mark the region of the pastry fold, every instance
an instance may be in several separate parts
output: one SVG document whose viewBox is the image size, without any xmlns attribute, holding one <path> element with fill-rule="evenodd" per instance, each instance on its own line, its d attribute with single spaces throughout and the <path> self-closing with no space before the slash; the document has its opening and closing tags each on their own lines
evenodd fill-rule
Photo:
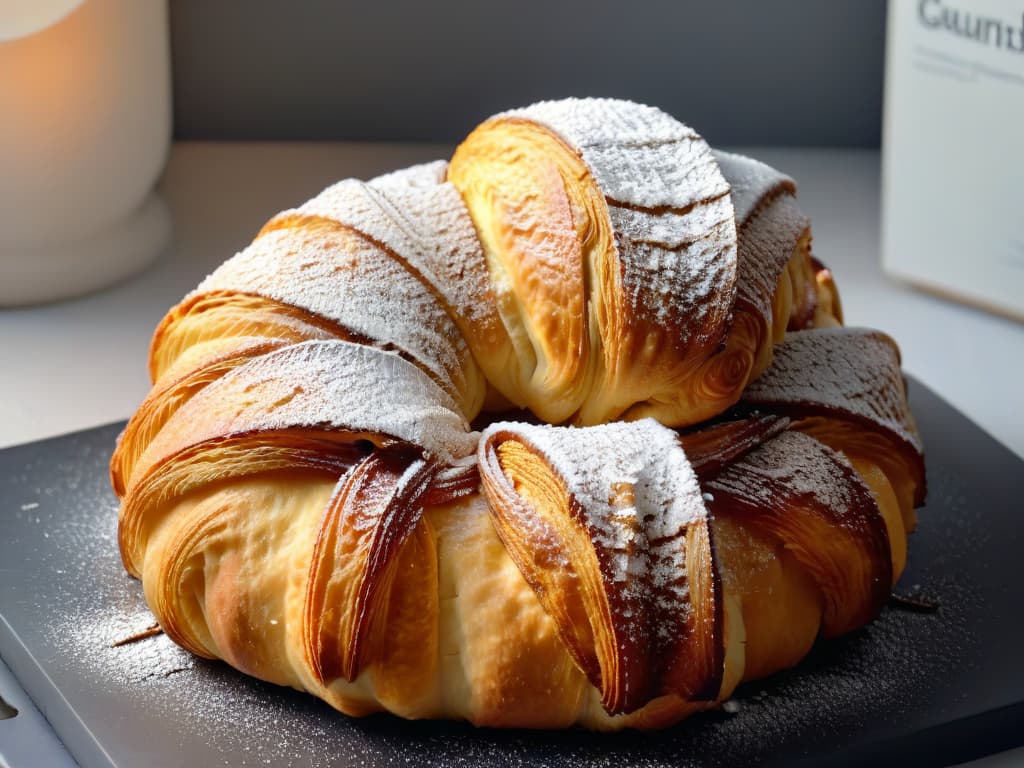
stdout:
<svg viewBox="0 0 1024 768">
<path fill-rule="evenodd" d="M 888 534 L 885 522 L 867 485 L 846 458 L 809 436 L 798 432 L 785 432 L 741 459 L 707 483 L 711 512 L 717 517 L 742 517 L 744 524 L 774 535 L 816 580 L 824 600 L 822 631 L 827 636 L 841 635 L 873 619 L 879 613 L 893 583 Z"/>
<path fill-rule="evenodd" d="M 371 453 L 352 467 L 341 480 L 326 509 L 318 531 L 312 555 L 303 608 L 304 649 L 306 660 L 318 681 L 323 682 L 342 677 L 351 683 L 362 669 L 365 641 L 370 627 L 380 611 L 378 599 L 393 579 L 397 553 L 420 521 L 423 513 L 423 499 L 436 471 L 436 466 L 410 452 L 390 450 Z"/>
<path fill-rule="evenodd" d="M 749 386 L 742 397 L 746 403 L 802 417 L 796 427 L 848 455 L 878 464 L 897 493 L 901 516 L 907 531 L 913 530 L 915 519 L 914 509 L 924 502 L 926 492 L 925 469 L 922 443 L 907 400 L 906 385 L 900 367 L 900 353 L 894 341 L 884 333 L 868 328 L 816 328 L 787 334 L 783 342 L 775 348 L 775 360 L 763 376 Z"/>
<path fill-rule="evenodd" d="M 481 474 L 494 525 L 511 556 L 555 623 L 570 655 L 602 696 L 602 705 L 609 714 L 633 712 L 659 696 L 674 695 L 686 700 L 714 700 L 721 685 L 724 654 L 721 599 L 707 516 L 697 478 L 674 433 L 650 419 L 638 422 L 577 429 L 500 423 L 491 426 L 482 437 L 480 451 Z"/>
<path fill-rule="evenodd" d="M 694 381 L 725 336 L 736 288 L 736 228 L 728 186 L 707 146 L 695 132 L 654 108 L 605 99 L 544 103 L 498 115 L 474 130 L 455 152 L 447 176 L 463 195 L 482 243 L 499 311 L 516 347 L 514 366 L 496 385 L 512 403 L 529 408 L 546 422 L 592 424 L 613 420 L 637 408 L 669 425 L 695 423 L 723 409 L 716 394 L 746 372 L 726 364 Z"/>
<path fill-rule="evenodd" d="M 476 437 L 450 398 L 417 368 L 399 356 L 370 347 L 342 341 L 303 342 L 250 360 L 204 387 L 172 415 L 138 459 L 127 487 L 119 516 L 119 536 L 124 564 L 130 573 L 140 574 L 149 529 L 173 500 L 208 484 L 259 473 L 295 469 L 339 474 L 374 446 L 413 445 L 425 456 L 452 466 L 475 451 Z M 381 410 L 373 401 L 376 396 L 386 396 L 390 407 Z"/>
</svg>

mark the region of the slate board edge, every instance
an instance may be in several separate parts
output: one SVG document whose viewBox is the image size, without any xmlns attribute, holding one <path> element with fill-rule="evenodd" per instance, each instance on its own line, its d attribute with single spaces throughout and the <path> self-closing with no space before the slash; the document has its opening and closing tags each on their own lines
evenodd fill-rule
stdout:
<svg viewBox="0 0 1024 768">
<path fill-rule="evenodd" d="M 64 696 L 21 641 L 5 618 L 0 615 L 0 656 L 6 664 L 15 678 L 28 694 L 68 751 L 82 768 L 118 768 Z"/>
</svg>

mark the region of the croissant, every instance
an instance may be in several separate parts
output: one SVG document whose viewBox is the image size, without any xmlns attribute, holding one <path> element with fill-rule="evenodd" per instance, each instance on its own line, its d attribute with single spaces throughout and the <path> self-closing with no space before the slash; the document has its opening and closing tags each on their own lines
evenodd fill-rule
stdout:
<svg viewBox="0 0 1024 768">
<path fill-rule="evenodd" d="M 711 150 L 698 134 L 657 109 L 623 101 L 573 98 L 503 113 L 475 128 L 451 158 L 364 181 L 345 180 L 268 222 L 249 246 L 219 268 L 161 320 L 150 347 L 151 392 L 127 424 L 111 460 L 112 484 L 121 501 L 118 535 L 122 558 L 165 632 L 182 647 L 265 680 L 311 692 L 350 716 L 385 710 L 407 718 L 455 718 L 494 727 L 660 728 L 726 699 L 740 683 L 799 663 L 817 637 L 846 633 L 875 618 L 905 563 L 907 538 L 926 490 L 922 446 L 908 406 L 896 343 L 878 331 L 845 328 L 832 273 L 811 256 L 809 222 L 796 204 L 794 180 L 754 160 Z"/>
</svg>

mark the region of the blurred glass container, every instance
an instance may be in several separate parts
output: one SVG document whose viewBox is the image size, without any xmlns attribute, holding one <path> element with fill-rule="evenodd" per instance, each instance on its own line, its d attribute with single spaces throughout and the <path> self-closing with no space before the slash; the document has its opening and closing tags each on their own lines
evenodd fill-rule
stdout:
<svg viewBox="0 0 1024 768">
<path fill-rule="evenodd" d="M 0 307 L 54 300 L 98 289 L 145 267 L 162 251 L 170 236 L 170 214 L 152 190 L 165 164 L 171 135 L 171 100 L 167 6 L 165 0 L 5 0 L 0 5 Z"/>
</svg>

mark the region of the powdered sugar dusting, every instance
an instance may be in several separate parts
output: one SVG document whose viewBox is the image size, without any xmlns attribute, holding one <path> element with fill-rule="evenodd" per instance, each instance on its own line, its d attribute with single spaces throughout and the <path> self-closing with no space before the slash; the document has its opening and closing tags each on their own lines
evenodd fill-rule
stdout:
<svg viewBox="0 0 1024 768">
<path fill-rule="evenodd" d="M 756 212 L 740 230 L 737 287 L 737 298 L 756 309 L 770 327 L 772 320 L 772 304 L 778 281 L 800 238 L 809 225 L 809 220 L 797 205 L 795 199 L 788 194 L 783 194 Z"/>
<path fill-rule="evenodd" d="M 82 618 L 71 627 L 71 641 L 74 645 L 91 651 L 95 655 L 93 660 L 103 667 L 107 677 L 118 686 L 141 684 L 151 680 L 168 677 L 195 667 L 197 657 L 180 647 L 164 634 L 158 633 L 134 642 L 123 642 L 129 637 L 142 634 L 156 623 L 151 612 L 144 607 L 129 613 L 98 614 Z"/>
<path fill-rule="evenodd" d="M 465 371 L 472 359 L 459 331 L 429 290 L 397 261 L 365 239 L 313 220 L 300 220 L 293 225 L 264 232 L 250 246 L 217 269 L 198 287 L 196 294 L 221 290 L 261 295 L 309 311 L 381 345 L 392 345 L 423 366 L 448 392 L 462 400 L 467 389 Z"/>
<path fill-rule="evenodd" d="M 775 347 L 773 362 L 764 374 L 750 385 L 744 394 L 744 400 L 753 404 L 802 406 L 860 418 L 890 433 L 920 452 L 922 445 L 907 402 L 896 342 L 882 332 L 863 328 L 819 328 L 788 333 L 784 341 Z"/>
<path fill-rule="evenodd" d="M 448 182 L 430 184 L 426 182 L 444 169 L 432 165 L 428 169 L 405 175 L 398 172 L 373 180 L 367 184 L 352 180 L 343 181 L 328 188 L 297 210 L 301 212 L 330 218 L 358 230 L 400 256 L 406 265 L 428 282 L 457 314 L 467 313 L 471 316 L 485 312 L 483 305 L 488 292 L 486 265 L 476 233 L 460 193 Z"/>
<path fill-rule="evenodd" d="M 737 253 L 735 220 L 728 184 L 720 172 L 709 147 L 696 132 L 656 108 L 615 99 L 568 99 L 541 103 L 497 116 L 535 121 L 560 136 L 569 145 L 576 148 L 606 198 L 619 257 L 623 265 L 623 293 L 634 322 L 662 326 L 670 322 L 676 348 L 684 348 L 693 340 L 706 341 L 719 333 L 733 302 Z"/>
<path fill-rule="evenodd" d="M 434 293 L 479 357 L 505 335 L 495 304 L 485 259 L 470 216 L 460 193 L 452 184 L 444 181 L 448 163 L 438 161 L 375 178 L 366 184 L 353 180 L 342 181 L 328 188 L 299 208 L 299 212 L 335 220 L 362 233 L 383 246 Z M 466 343 L 459 333 L 450 342 L 461 350 Z M 469 355 L 461 355 L 464 368 L 476 367 Z"/>
<path fill-rule="evenodd" d="M 632 634 L 653 630 L 657 636 L 679 630 L 671 619 L 681 620 L 689 609 L 684 536 L 688 526 L 706 520 L 706 511 L 695 473 L 680 446 L 675 432 L 650 419 L 582 428 L 539 426 L 516 423 L 495 423 L 484 432 L 483 439 L 496 432 L 511 432 L 540 453 L 560 476 L 579 507 L 582 522 L 588 529 L 609 583 L 624 596 L 626 605 L 648 605 L 667 621 L 655 627 L 642 627 L 645 617 L 639 614 L 615 617 L 624 629 Z"/>
<path fill-rule="evenodd" d="M 434 161 L 418 164 L 377 176 L 368 183 L 379 190 L 397 191 L 415 189 L 421 189 L 430 190 L 444 182 L 448 165 L 446 160 L 439 159 Z"/>
<path fill-rule="evenodd" d="M 636 240 L 624 235 L 618 239 L 620 257 L 622 261 L 622 286 L 627 305 L 634 308 L 637 320 L 645 320 L 656 326 L 671 324 L 674 344 L 684 349 L 691 341 L 706 341 L 722 328 L 733 302 L 736 265 L 733 251 L 714 234 L 729 230 L 729 224 L 720 222 L 708 237 L 695 240 L 678 249 L 666 247 L 657 242 L 644 240 L 638 233 Z M 620 225 L 619 217 L 613 208 L 611 219 L 614 226 Z"/>
<path fill-rule="evenodd" d="M 193 444 L 230 434 L 303 429 L 365 433 L 385 435 L 417 445 L 429 454 L 451 463 L 474 452 L 478 434 L 470 431 L 453 400 L 416 367 L 392 352 L 342 341 L 309 341 L 257 357 L 208 386 L 174 414 L 140 460 L 139 468 L 174 449 L 174 434 L 185 432 Z"/>
<path fill-rule="evenodd" d="M 494 294 L 485 258 L 476 231 L 462 197 L 453 184 L 446 182 L 429 187 L 404 189 L 394 186 L 382 189 L 381 200 L 395 216 L 400 212 L 413 246 L 406 253 L 406 258 L 431 284 L 441 296 L 479 356 L 507 335 L 496 308 Z M 370 186 L 378 186 L 375 178 Z"/>
<path fill-rule="evenodd" d="M 807 499 L 816 507 L 826 509 L 835 519 L 841 519 L 859 510 L 861 498 L 854 495 L 854 487 L 859 488 L 861 496 L 870 494 L 845 457 L 804 433 L 789 431 L 782 433 L 729 467 L 705 485 L 713 493 L 718 491 L 738 496 L 766 508 L 777 506 L 781 496 Z M 841 482 L 837 474 L 837 466 L 846 468 L 844 474 L 850 482 Z"/>
<path fill-rule="evenodd" d="M 565 125 L 564 133 L 567 140 L 576 145 L 598 146 L 609 143 L 632 145 L 678 141 L 695 136 L 694 131 L 657 108 L 630 101 L 611 98 L 569 98 L 540 101 L 525 107 L 510 109 L 496 115 L 491 119 L 522 118 L 532 121 Z M 601 122 L 602 115 L 617 125 L 615 132 L 589 126 Z"/>
<path fill-rule="evenodd" d="M 762 162 L 742 155 L 717 150 L 713 150 L 714 157 L 720 169 L 730 186 L 737 226 L 742 227 L 756 210 L 775 196 L 783 193 L 796 196 L 796 185 L 793 179 Z"/>
</svg>

